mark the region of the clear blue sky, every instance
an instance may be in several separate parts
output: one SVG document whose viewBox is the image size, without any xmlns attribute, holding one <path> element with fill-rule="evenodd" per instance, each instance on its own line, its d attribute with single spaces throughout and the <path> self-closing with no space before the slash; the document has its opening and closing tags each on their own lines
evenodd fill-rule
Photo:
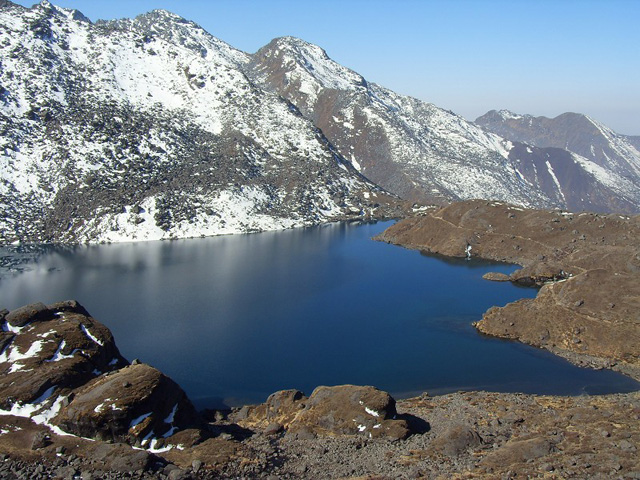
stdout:
<svg viewBox="0 0 640 480">
<path fill-rule="evenodd" d="M 640 0 L 235 0 L 52 0 L 55 5 L 78 9 L 92 20 L 129 17 L 157 8 L 164 8 L 196 22 L 212 34 L 237 48 L 252 53 L 275 37 L 292 35 L 323 47 L 331 58 L 363 75 L 368 80 L 454 111 L 471 120 L 491 109 L 508 109 L 516 112 L 553 117 L 566 111 L 585 113 L 623 134 L 640 135 Z M 30 6 L 34 1 L 20 0 L 20 4 Z"/>
</svg>

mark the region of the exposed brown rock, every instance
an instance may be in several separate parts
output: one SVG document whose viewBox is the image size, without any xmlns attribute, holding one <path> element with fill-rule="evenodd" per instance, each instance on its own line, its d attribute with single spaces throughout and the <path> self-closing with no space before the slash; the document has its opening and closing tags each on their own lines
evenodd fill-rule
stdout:
<svg viewBox="0 0 640 480">
<path fill-rule="evenodd" d="M 110 444 L 101 442 L 94 445 L 93 448 L 89 447 L 86 453 L 87 458 L 103 466 L 104 469 L 122 473 L 137 472 L 141 472 L 149 468 L 151 463 L 158 458 L 144 450 L 133 450 L 129 445 L 123 444 Z"/>
<path fill-rule="evenodd" d="M 61 409 L 58 415 L 53 419 L 53 423 L 59 426 L 65 431 L 84 437 L 94 437 L 106 440 L 148 443 L 149 439 L 163 438 L 172 435 L 174 431 L 199 425 L 198 415 L 182 389 L 173 381 L 151 366 L 142 363 L 125 367 L 109 375 L 103 375 L 89 382 L 83 387 L 76 390 L 72 401 Z"/>
<path fill-rule="evenodd" d="M 487 280 L 499 282 L 507 282 L 511 280 L 509 276 L 505 274 L 498 272 L 489 272 L 485 274 L 484 273 L 483 278 Z"/>
<path fill-rule="evenodd" d="M 108 329 L 87 314 L 85 309 L 74 301 L 45 306 L 37 303 L 7 313 L 6 320 L 13 332 L 0 332 L 0 408 L 9 408 L 15 403 L 30 403 L 47 393 L 67 391 L 83 384 L 104 372 L 110 371 L 128 363 L 120 354 Z"/>
<path fill-rule="evenodd" d="M 317 387 L 309 398 L 295 390 L 287 390 L 271 394 L 266 403 L 253 407 L 245 407 L 233 417 L 243 427 L 267 430 L 276 433 L 282 428 L 290 435 L 306 438 L 313 438 L 317 436 L 353 435 L 370 438 L 385 437 L 395 439 L 406 438 L 411 432 L 406 419 L 396 419 L 395 400 L 387 393 L 368 386 L 341 385 L 329 387 L 325 386 Z"/>
<path fill-rule="evenodd" d="M 554 211 L 528 210 L 495 202 L 468 201 L 451 205 L 423 216 L 404 219 L 383 232 L 376 239 L 428 252 L 459 257 L 466 257 L 469 246 L 471 256 L 520 264 L 523 268 L 510 275 L 511 282 L 542 287 L 537 297 L 490 309 L 476 326 L 483 333 L 518 340 L 548 349 L 577 363 L 619 370 L 640 379 L 640 243 L 640 217 Z"/>
<path fill-rule="evenodd" d="M 49 309 L 42 303 L 36 303 L 28 305 L 16 309 L 6 314 L 5 319 L 11 327 L 22 327 L 29 323 L 47 318 L 50 314 Z"/>
<path fill-rule="evenodd" d="M 472 428 L 466 425 L 454 424 L 442 432 L 432 443 L 432 447 L 437 450 L 448 456 L 456 456 L 471 448 L 476 447 L 482 443 L 480 435 Z"/>
<path fill-rule="evenodd" d="M 302 432 L 309 432 L 315 435 L 363 435 L 370 438 L 375 437 L 406 438 L 410 432 L 405 420 L 393 420 L 396 415 L 395 400 L 387 393 L 372 387 L 364 387 L 349 385 L 332 387 L 321 386 L 315 389 L 309 398 L 304 408 L 289 425 L 289 432 L 293 433 Z"/>
</svg>

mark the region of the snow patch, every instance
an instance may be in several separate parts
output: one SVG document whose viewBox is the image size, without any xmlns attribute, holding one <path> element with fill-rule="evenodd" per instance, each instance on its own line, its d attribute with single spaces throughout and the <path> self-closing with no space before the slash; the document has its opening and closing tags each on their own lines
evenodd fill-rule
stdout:
<svg viewBox="0 0 640 480">
<path fill-rule="evenodd" d="M 549 161 L 545 161 L 547 168 L 548 171 L 560 195 L 565 203 L 566 205 L 566 199 L 564 194 L 562 191 L 561 185 L 557 178 L 553 169 Z"/>
<path fill-rule="evenodd" d="M 379 417 L 380 415 L 380 413 L 374 410 L 369 408 L 370 407 L 365 407 L 365 411 L 370 415 L 374 416 L 375 417 Z"/>
<path fill-rule="evenodd" d="M 84 324 L 80 324 L 81 329 L 87 338 L 88 338 L 98 345 L 102 346 L 105 344 L 101 341 L 90 332 Z"/>
<path fill-rule="evenodd" d="M 144 414 L 134 419 L 130 422 L 130 429 L 135 427 L 138 425 L 147 418 L 151 416 L 153 412 L 149 412 L 149 413 Z"/>
<path fill-rule="evenodd" d="M 46 359 L 45 362 L 57 362 L 66 359 L 73 358 L 76 353 L 80 351 L 80 349 L 74 349 L 69 355 L 62 354 L 62 350 L 65 348 L 66 344 L 65 340 L 62 340 L 53 356 L 49 359 Z"/>
</svg>

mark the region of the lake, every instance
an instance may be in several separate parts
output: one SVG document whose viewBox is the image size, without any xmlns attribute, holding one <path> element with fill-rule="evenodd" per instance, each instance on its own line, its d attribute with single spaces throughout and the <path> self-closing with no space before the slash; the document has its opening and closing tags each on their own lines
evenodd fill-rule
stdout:
<svg viewBox="0 0 640 480">
<path fill-rule="evenodd" d="M 72 247 L 42 246 L 36 258 L 29 252 L 27 262 L 11 247 L 2 247 L 3 264 L 22 261 L 17 273 L 4 273 L 0 278 L 0 306 L 11 309 L 37 301 L 47 303 L 76 298 L 94 317 L 110 328 L 123 355 L 155 366 L 179 383 L 198 407 L 219 407 L 261 402 L 276 390 L 295 388 L 310 394 L 315 386 L 348 383 L 374 385 L 400 398 L 427 392 L 435 394 L 459 390 L 478 390 L 556 394 L 625 392 L 638 389 L 638 383 L 617 373 L 579 368 L 543 350 L 478 334 L 472 325 L 489 307 L 536 295 L 536 290 L 482 280 L 482 274 L 491 271 L 510 273 L 516 266 L 473 260 L 448 260 L 370 240 L 391 222 L 357 225 L 344 223 L 284 231 L 183 240 Z"/>
</svg>

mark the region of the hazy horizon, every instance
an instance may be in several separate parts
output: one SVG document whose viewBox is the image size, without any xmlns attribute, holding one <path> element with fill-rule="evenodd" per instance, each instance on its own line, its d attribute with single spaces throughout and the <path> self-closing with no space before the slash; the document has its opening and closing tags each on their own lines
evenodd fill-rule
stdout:
<svg viewBox="0 0 640 480">
<path fill-rule="evenodd" d="M 640 33 L 635 24 L 640 15 L 640 3 L 632 0 L 578 0 L 523 2 L 499 0 L 483 1 L 352 0 L 348 1 L 327 0 L 321 5 L 308 1 L 276 0 L 261 2 L 254 0 L 151 0 L 98 2 L 86 0 L 53 0 L 53 4 L 79 10 L 92 20 L 132 17 L 161 7 L 197 23 L 214 36 L 245 52 L 253 53 L 277 36 L 295 36 L 324 48 L 333 60 L 361 74 L 367 79 L 400 93 L 424 100 L 473 120 L 490 110 L 507 109 L 520 114 L 554 117 L 565 112 L 583 113 L 625 135 L 640 135 Z M 36 1 L 20 0 L 15 2 L 28 7 Z"/>
</svg>

